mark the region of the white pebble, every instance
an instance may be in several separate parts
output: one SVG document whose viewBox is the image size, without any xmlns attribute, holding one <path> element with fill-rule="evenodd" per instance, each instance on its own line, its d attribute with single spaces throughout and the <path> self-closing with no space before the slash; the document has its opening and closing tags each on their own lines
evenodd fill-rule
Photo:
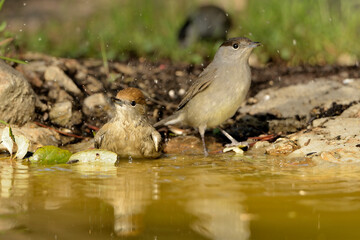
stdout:
<svg viewBox="0 0 360 240">
<path fill-rule="evenodd" d="M 170 90 L 169 93 L 168 93 L 171 98 L 176 98 L 176 95 L 174 90 Z"/>
<path fill-rule="evenodd" d="M 182 96 L 186 93 L 185 89 L 181 88 L 178 92 L 179 95 Z"/>
</svg>

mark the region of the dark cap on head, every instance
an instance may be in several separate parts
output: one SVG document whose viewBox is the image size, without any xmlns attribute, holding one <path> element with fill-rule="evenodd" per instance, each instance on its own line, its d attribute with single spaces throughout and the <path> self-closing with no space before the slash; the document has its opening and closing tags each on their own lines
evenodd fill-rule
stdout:
<svg viewBox="0 0 360 240">
<path fill-rule="evenodd" d="M 235 38 L 231 38 L 225 41 L 221 46 L 233 46 L 234 43 L 239 43 L 237 44 L 244 43 L 249 43 L 247 44 L 254 43 L 251 40 L 245 37 L 239 37 Z"/>
</svg>

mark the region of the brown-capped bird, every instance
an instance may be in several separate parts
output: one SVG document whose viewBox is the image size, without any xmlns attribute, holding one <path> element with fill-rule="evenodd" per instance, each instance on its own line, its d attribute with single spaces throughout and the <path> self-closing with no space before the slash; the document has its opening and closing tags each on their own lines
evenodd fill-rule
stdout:
<svg viewBox="0 0 360 240">
<path fill-rule="evenodd" d="M 212 62 L 206 67 L 189 89 L 180 103 L 176 112 L 172 115 L 162 120 L 154 125 L 155 127 L 163 125 L 182 124 L 196 128 L 198 128 L 202 139 L 205 157 L 208 155 L 204 138 L 205 129 L 216 127 L 226 120 L 233 116 L 244 100 L 250 87 L 251 81 L 251 74 L 248 59 L 253 49 L 261 44 L 244 37 L 230 39 L 224 42 L 217 51 Z M 239 143 L 223 130 L 221 130 L 225 136 L 229 138 L 234 145 Z"/>
<path fill-rule="evenodd" d="M 144 95 L 138 88 L 127 88 L 118 92 L 115 98 L 112 99 L 115 105 L 116 111 L 115 117 L 103 126 L 95 135 L 95 147 L 112 151 L 118 154 L 118 158 L 156 158 L 160 156 L 159 145 L 161 141 L 161 137 L 154 127 L 150 124 L 146 114 L 146 104 Z"/>
</svg>

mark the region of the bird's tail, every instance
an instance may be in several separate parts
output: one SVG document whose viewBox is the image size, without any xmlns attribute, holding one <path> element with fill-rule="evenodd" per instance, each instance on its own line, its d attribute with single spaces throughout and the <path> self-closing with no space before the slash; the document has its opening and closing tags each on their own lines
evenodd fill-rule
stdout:
<svg viewBox="0 0 360 240">
<path fill-rule="evenodd" d="M 180 110 L 172 115 L 154 124 L 154 127 L 164 126 L 171 125 L 179 123 L 183 121 L 183 115 L 182 115 Z"/>
</svg>

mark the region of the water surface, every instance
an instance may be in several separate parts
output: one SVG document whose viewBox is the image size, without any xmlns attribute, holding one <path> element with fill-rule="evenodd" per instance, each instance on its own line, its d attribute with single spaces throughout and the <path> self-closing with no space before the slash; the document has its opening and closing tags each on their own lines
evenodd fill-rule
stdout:
<svg viewBox="0 0 360 240">
<path fill-rule="evenodd" d="M 0 158 L 0 239 L 179 239 L 356 239 L 360 239 L 360 165 L 315 164 L 307 162 L 290 162 L 285 159 L 257 159 L 245 157 L 221 155 L 214 157 L 175 156 L 149 161 L 122 161 L 119 166 L 107 165 L 84 165 L 80 164 L 48 166 L 32 165 Z"/>
</svg>

